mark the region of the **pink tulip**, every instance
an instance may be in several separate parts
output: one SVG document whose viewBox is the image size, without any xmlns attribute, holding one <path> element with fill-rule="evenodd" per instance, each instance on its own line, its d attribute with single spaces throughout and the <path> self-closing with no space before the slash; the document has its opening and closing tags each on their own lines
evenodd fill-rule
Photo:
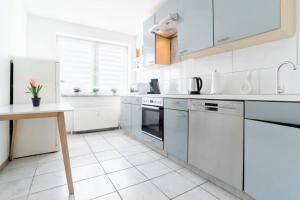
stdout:
<svg viewBox="0 0 300 200">
<path fill-rule="evenodd" d="M 32 85 L 32 87 L 38 87 L 38 83 L 37 80 L 31 79 L 30 81 L 30 85 Z"/>
</svg>

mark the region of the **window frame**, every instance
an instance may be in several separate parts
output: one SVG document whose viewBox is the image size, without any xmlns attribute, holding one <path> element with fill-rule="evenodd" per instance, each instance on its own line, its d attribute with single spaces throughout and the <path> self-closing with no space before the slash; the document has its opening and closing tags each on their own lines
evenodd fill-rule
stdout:
<svg viewBox="0 0 300 200">
<path fill-rule="evenodd" d="M 126 49 L 127 53 L 126 57 L 128 58 L 124 61 L 126 61 L 125 72 L 125 78 L 124 82 L 126 86 L 123 90 L 129 89 L 128 88 L 130 78 L 129 76 L 130 72 L 129 72 L 131 64 L 131 47 L 129 44 L 117 42 L 109 40 L 105 40 L 98 38 L 85 37 L 68 34 L 61 33 L 57 33 L 56 36 L 56 58 L 59 62 L 60 60 L 60 54 L 59 39 L 64 37 L 66 38 L 85 41 L 91 42 L 95 45 L 93 45 L 94 51 L 94 67 L 93 84 L 93 88 L 97 87 L 97 83 L 99 79 L 98 74 L 99 69 L 98 64 L 99 66 L 98 59 L 98 55 L 99 51 L 97 47 L 100 44 L 114 45 L 127 48 Z M 74 93 L 73 91 L 70 91 L 66 92 L 61 93 L 64 94 L 68 95 L 66 94 Z M 90 94 L 86 92 L 88 91 L 83 91 L 84 96 L 85 95 Z M 126 91 L 119 91 L 117 93 L 123 93 Z M 63 81 L 60 76 L 60 83 Z M 100 94 L 101 92 L 101 88 L 99 88 L 100 90 Z"/>
</svg>

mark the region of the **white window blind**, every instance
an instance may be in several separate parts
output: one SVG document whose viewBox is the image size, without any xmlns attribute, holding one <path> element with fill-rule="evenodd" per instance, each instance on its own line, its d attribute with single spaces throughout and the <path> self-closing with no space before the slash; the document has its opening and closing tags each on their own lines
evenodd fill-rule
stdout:
<svg viewBox="0 0 300 200">
<path fill-rule="evenodd" d="M 120 46 L 116 45 L 104 44 L 99 44 L 97 47 L 98 58 L 97 79 L 98 80 L 97 85 L 101 89 L 106 92 L 111 91 L 111 89 L 116 89 L 121 92 L 124 88 L 124 82 L 126 81 L 127 75 L 126 71 L 127 67 L 127 48 Z"/>
<path fill-rule="evenodd" d="M 87 41 L 80 40 L 69 38 L 63 37 L 59 39 L 60 53 L 61 75 L 61 88 L 64 92 L 68 91 L 72 91 L 75 87 L 81 88 L 81 90 L 92 90 L 94 83 L 94 72 L 95 60 L 94 43 Z"/>
<path fill-rule="evenodd" d="M 94 88 L 98 88 L 101 92 L 106 94 L 111 92 L 111 89 L 117 89 L 120 93 L 127 87 L 127 74 L 128 54 L 127 47 L 119 45 L 103 43 L 94 41 L 89 41 L 66 37 L 59 37 L 58 40 L 60 62 L 61 64 L 61 89 L 62 93 L 72 93 L 74 88 L 80 88 L 85 93 L 91 93 Z"/>
</svg>

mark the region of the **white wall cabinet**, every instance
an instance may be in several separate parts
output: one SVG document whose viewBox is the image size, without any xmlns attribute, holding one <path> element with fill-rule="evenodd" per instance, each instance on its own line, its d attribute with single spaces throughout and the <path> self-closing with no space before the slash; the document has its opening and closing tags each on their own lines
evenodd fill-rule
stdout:
<svg viewBox="0 0 300 200">
<path fill-rule="evenodd" d="M 120 104 L 120 97 L 68 97 L 66 98 L 62 98 L 62 101 L 70 104 L 74 107 L 74 111 L 65 114 L 66 118 L 66 123 L 67 131 L 83 131 L 96 130 L 101 129 L 114 128 L 119 126 Z"/>
</svg>

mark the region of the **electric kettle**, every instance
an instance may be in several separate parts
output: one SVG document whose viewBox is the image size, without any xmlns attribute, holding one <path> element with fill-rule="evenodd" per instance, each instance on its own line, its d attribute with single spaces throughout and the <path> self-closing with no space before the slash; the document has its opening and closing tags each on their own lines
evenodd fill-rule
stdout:
<svg viewBox="0 0 300 200">
<path fill-rule="evenodd" d="M 189 90 L 189 94 L 193 95 L 200 94 L 200 90 L 201 90 L 203 85 L 202 83 L 202 79 L 199 77 L 194 77 L 190 79 Z"/>
</svg>

